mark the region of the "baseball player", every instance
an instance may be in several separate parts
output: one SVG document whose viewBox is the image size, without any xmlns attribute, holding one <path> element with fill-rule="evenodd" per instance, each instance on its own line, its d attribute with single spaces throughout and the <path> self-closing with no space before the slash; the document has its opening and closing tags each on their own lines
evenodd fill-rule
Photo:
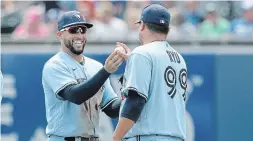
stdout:
<svg viewBox="0 0 253 141">
<path fill-rule="evenodd" d="M 119 121 L 113 135 L 113 141 L 121 141 L 119 140 L 128 141 L 184 141 L 186 137 L 186 126 L 185 103 L 185 97 L 187 77 L 187 70 L 185 62 L 182 56 L 177 51 L 172 48 L 166 40 L 167 35 L 169 31 L 170 15 L 169 11 L 161 5 L 157 4 L 153 4 L 144 8 L 141 15 L 141 20 L 138 22 L 139 26 L 139 38 L 142 44 L 142 45 L 134 49 L 128 57 L 123 80 L 123 86 L 122 93 L 126 97 L 122 102 Z M 120 46 L 127 47 L 122 42 Z"/>
<path fill-rule="evenodd" d="M 61 51 L 48 60 L 44 65 L 42 77 L 42 82 L 45 95 L 46 116 L 48 124 L 46 128 L 46 133 L 49 137 L 49 141 L 99 141 L 98 131 L 99 119 L 99 115 L 101 110 L 112 118 L 118 117 L 121 101 L 114 92 L 111 86 L 108 78 L 111 73 L 115 72 L 124 59 L 115 50 L 106 60 L 104 66 L 98 62 L 92 59 L 87 57 L 82 54 L 87 40 L 86 37 L 86 30 L 94 25 L 85 22 L 85 20 L 78 11 L 70 11 L 65 13 L 58 19 L 58 30 L 57 35 L 61 44 Z"/>
</svg>

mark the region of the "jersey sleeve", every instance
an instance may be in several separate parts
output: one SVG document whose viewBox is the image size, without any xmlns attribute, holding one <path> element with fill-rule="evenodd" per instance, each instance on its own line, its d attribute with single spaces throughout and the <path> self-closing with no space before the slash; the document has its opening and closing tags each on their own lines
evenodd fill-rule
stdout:
<svg viewBox="0 0 253 141">
<path fill-rule="evenodd" d="M 150 82 L 151 78 L 152 66 L 150 59 L 148 57 L 141 54 L 132 54 L 129 58 L 129 59 L 127 63 L 124 75 L 125 79 L 125 83 L 123 87 L 123 92 L 122 92 L 127 98 L 128 92 L 129 90 L 133 90 L 135 91 L 147 101 Z"/>
<path fill-rule="evenodd" d="M 72 76 L 71 72 L 69 71 L 67 67 L 63 66 L 65 65 L 58 62 L 51 62 L 46 64 L 43 70 L 42 77 L 42 78 L 44 82 L 47 86 L 48 87 L 53 90 L 53 91 L 59 99 L 63 100 L 58 94 L 59 92 L 68 86 L 72 84 L 77 84 L 77 83 L 76 79 Z"/>
<path fill-rule="evenodd" d="M 105 86 L 104 91 L 104 92 L 101 103 L 100 104 L 101 110 L 102 110 L 106 107 L 112 102 L 117 99 L 118 99 L 118 97 L 116 93 L 114 91 L 110 83 L 110 82 L 109 78 L 108 78 L 105 83 L 104 88 Z"/>
</svg>

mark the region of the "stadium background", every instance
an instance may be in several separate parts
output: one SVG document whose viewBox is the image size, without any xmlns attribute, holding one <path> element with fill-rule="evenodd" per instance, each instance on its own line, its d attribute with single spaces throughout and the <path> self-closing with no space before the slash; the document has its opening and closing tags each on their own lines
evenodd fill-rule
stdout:
<svg viewBox="0 0 253 141">
<path fill-rule="evenodd" d="M 188 132 L 187 141 L 233 141 L 252 140 L 253 126 L 253 113 L 250 107 L 253 107 L 253 92 L 252 88 L 253 80 L 253 44 L 252 1 L 246 1 L 237 2 L 231 1 L 217 1 L 185 2 L 161 1 L 171 12 L 172 17 L 171 24 L 171 31 L 167 39 L 173 47 L 183 54 L 187 63 L 189 75 L 188 77 L 187 102 L 187 119 L 188 123 L 187 128 Z M 79 1 L 56 1 L 38 2 L 28 1 L 24 2 L 18 1 L 1 1 L 1 70 L 4 76 L 4 90 L 1 96 L 3 97 L 1 105 L 1 140 L 6 141 L 42 141 L 46 140 L 45 131 L 46 124 L 44 98 L 41 82 L 41 74 L 42 68 L 46 60 L 59 50 L 59 43 L 56 38 L 55 33 L 56 18 L 63 11 L 76 9 L 82 12 L 86 18 L 94 24 L 96 27 L 88 32 L 88 43 L 85 49 L 85 55 L 104 63 L 105 59 L 113 49 L 116 41 L 121 41 L 129 45 L 132 49 L 138 45 L 138 40 L 137 27 L 132 23 L 137 20 L 141 9 L 150 3 L 158 3 L 158 1 L 141 1 L 137 2 L 125 1 L 115 1 L 99 2 L 91 1 L 87 2 Z M 111 141 L 110 137 L 117 121 L 109 119 L 107 116 L 103 115 L 101 119 L 101 134 L 103 141 Z M 119 76 L 123 73 L 125 64 L 123 64 L 117 72 L 111 76 L 111 82 L 115 89 L 119 94 L 119 84 L 117 80 Z M 215 26 L 209 21 L 215 21 Z"/>
</svg>

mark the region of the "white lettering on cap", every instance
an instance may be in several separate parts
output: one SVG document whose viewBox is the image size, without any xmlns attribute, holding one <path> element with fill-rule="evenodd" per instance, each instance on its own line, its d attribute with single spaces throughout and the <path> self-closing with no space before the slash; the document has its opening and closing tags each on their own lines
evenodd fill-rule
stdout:
<svg viewBox="0 0 253 141">
<path fill-rule="evenodd" d="M 80 19 L 82 17 L 80 15 L 76 14 L 74 16 Z"/>
</svg>

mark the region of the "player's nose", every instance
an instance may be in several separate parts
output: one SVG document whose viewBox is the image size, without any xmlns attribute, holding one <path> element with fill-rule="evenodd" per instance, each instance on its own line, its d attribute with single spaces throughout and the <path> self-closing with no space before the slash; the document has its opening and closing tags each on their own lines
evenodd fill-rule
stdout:
<svg viewBox="0 0 253 141">
<path fill-rule="evenodd" d="M 75 36 L 77 39 L 81 39 L 82 40 L 86 39 L 86 34 L 78 33 L 76 33 Z"/>
</svg>

